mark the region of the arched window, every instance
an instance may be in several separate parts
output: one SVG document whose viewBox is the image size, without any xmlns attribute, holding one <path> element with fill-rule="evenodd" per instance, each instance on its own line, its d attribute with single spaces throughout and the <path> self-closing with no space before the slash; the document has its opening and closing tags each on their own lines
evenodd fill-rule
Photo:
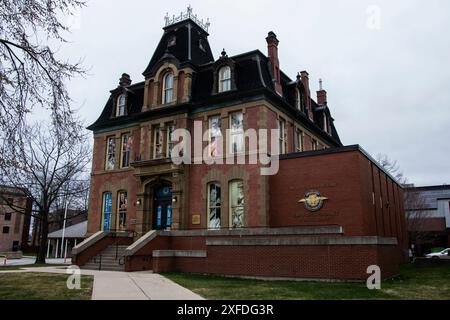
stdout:
<svg viewBox="0 0 450 320">
<path fill-rule="evenodd" d="M 126 99 L 125 94 L 121 94 L 117 99 L 116 116 L 124 116 L 126 113 Z"/>
<path fill-rule="evenodd" d="M 207 188 L 208 196 L 207 210 L 208 216 L 208 229 L 220 229 L 221 225 L 221 206 L 222 202 L 221 195 L 221 188 L 220 184 L 216 182 L 213 182 L 208 184 Z"/>
<path fill-rule="evenodd" d="M 126 229 L 127 223 L 127 215 L 128 197 L 127 192 L 121 190 L 118 194 L 117 201 L 118 201 L 117 205 L 116 224 L 116 229 L 122 231 Z"/>
<path fill-rule="evenodd" d="M 108 192 L 103 193 L 102 210 L 102 222 L 101 220 L 102 231 L 109 231 L 110 229 L 111 214 L 112 204 L 112 193 L 108 191 Z"/>
<path fill-rule="evenodd" d="M 225 92 L 231 90 L 231 68 L 228 66 L 223 66 L 219 71 L 219 92 Z"/>
<path fill-rule="evenodd" d="M 244 184 L 242 180 L 235 180 L 230 182 L 229 187 L 230 209 L 229 217 L 230 223 L 230 227 L 235 228 L 241 228 L 245 226 L 244 205 L 245 198 L 244 195 Z"/>
<path fill-rule="evenodd" d="M 162 103 L 165 104 L 171 103 L 173 100 L 173 87 L 174 77 L 172 72 L 170 72 L 166 74 L 163 79 L 163 99 Z"/>
<path fill-rule="evenodd" d="M 301 96 L 300 92 L 298 88 L 296 88 L 296 106 L 297 110 L 302 111 L 302 103 Z"/>
</svg>

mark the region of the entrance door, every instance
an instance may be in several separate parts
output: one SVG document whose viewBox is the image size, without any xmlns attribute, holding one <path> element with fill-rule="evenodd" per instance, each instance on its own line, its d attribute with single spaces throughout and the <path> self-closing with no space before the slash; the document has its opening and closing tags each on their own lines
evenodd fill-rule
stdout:
<svg viewBox="0 0 450 320">
<path fill-rule="evenodd" d="M 172 218 L 172 191 L 171 187 L 163 186 L 155 189 L 154 194 L 154 202 L 153 229 L 160 230 L 172 227 L 171 226 Z"/>
</svg>

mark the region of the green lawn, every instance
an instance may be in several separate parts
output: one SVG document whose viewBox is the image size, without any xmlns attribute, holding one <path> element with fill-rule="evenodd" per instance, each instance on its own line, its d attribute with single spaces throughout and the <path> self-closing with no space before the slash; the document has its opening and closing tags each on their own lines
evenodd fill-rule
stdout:
<svg viewBox="0 0 450 320">
<path fill-rule="evenodd" d="M 66 282 L 69 276 L 62 274 L 40 273 L 0 273 L 0 300 L 90 300 L 92 294 L 93 276 L 81 276 L 81 290 L 75 289 L 71 290 L 67 288 Z"/>
<path fill-rule="evenodd" d="M 402 267 L 399 277 L 381 282 L 381 290 L 368 290 L 365 283 L 345 282 L 273 281 L 253 280 L 215 276 L 182 274 L 178 273 L 164 273 L 163 275 L 183 286 L 208 299 L 229 299 L 233 300 L 248 299 L 267 299 L 271 300 L 286 299 L 413 299 L 450 299 L 450 266 L 415 266 L 410 265 Z"/>
</svg>

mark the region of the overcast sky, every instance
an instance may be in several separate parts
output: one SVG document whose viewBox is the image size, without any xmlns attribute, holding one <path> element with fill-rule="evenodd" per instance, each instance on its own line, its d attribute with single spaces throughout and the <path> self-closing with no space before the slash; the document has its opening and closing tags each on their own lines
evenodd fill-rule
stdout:
<svg viewBox="0 0 450 320">
<path fill-rule="evenodd" d="M 411 0 L 397 1 L 334 0 L 256 1 L 198 1 L 90 0 L 77 19 L 72 21 L 72 34 L 68 37 L 71 43 L 60 48 L 61 54 L 73 60 L 83 58 L 90 75 L 83 79 L 76 79 L 69 84 L 70 92 L 88 125 L 96 120 L 109 97 L 109 91 L 117 86 L 120 75 L 124 72 L 130 73 L 133 82 L 143 81 L 142 75 L 161 37 L 165 14 L 179 14 L 189 3 L 200 17 L 210 18 L 211 23 L 209 40 L 214 56 L 218 58 L 224 47 L 229 56 L 257 49 L 267 53 L 265 39 L 267 32 L 273 30 L 280 40 L 279 57 L 282 70 L 293 79 L 298 71 L 308 70 L 312 93 L 318 89 L 318 79 L 322 77 L 328 100 L 341 140 L 345 145 L 359 144 L 372 155 L 383 153 L 397 160 L 409 181 L 417 185 L 450 184 L 450 1 L 444 0 L 415 1 Z"/>
</svg>

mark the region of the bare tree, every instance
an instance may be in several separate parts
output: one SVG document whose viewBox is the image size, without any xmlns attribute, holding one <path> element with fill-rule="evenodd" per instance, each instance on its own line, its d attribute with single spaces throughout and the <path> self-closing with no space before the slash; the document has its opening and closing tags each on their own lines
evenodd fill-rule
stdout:
<svg viewBox="0 0 450 320">
<path fill-rule="evenodd" d="M 76 198 L 86 192 L 86 184 L 87 170 L 90 163 L 90 147 L 85 133 L 81 129 L 75 137 L 73 130 L 64 131 L 56 129 L 52 126 L 36 125 L 23 131 L 24 143 L 16 146 L 16 152 L 12 154 L 0 154 L 0 178 L 2 183 L 11 186 L 25 190 L 26 196 L 33 199 L 32 217 L 38 220 L 41 228 L 38 253 L 36 263 L 45 263 L 45 258 L 48 232 L 49 214 L 61 201 Z M 24 210 L 15 203 L 9 203 L 7 198 L 2 200 L 13 210 L 23 214 Z"/>
<path fill-rule="evenodd" d="M 71 63 L 60 58 L 56 49 L 51 48 L 49 44 L 56 46 L 67 41 L 63 38 L 69 30 L 63 20 L 74 14 L 75 10 L 84 6 L 85 2 L 81 0 L 0 0 L 0 138 L 3 143 L 2 151 L 6 150 L 10 143 L 20 142 L 26 121 L 26 116 L 37 107 L 49 111 L 54 127 L 69 128 L 76 122 L 72 116 L 73 112 L 70 107 L 70 98 L 65 83 L 72 78 L 85 73 L 79 62 Z"/>
<path fill-rule="evenodd" d="M 403 173 L 403 172 L 400 171 L 400 167 L 397 161 L 389 158 L 388 155 L 384 154 L 377 154 L 376 159 L 377 162 L 387 171 L 401 184 L 406 184 L 407 180 Z"/>
<path fill-rule="evenodd" d="M 426 227 L 427 223 L 427 219 L 431 218 L 431 214 L 427 206 L 426 202 L 424 198 L 420 193 L 420 192 L 411 188 L 407 188 L 404 193 L 404 201 L 405 205 L 406 217 L 407 229 L 409 233 L 410 242 L 415 244 L 419 251 L 421 246 L 422 245 L 427 243 L 432 240 L 431 234 Z M 421 253 L 422 252 L 418 252 L 420 256 Z"/>
<path fill-rule="evenodd" d="M 404 198 L 405 215 L 408 233 L 410 242 L 416 244 L 422 244 L 428 241 L 429 235 L 430 233 L 425 228 L 427 220 L 430 216 L 430 212 L 427 209 L 425 200 L 419 192 L 407 187 L 407 179 L 401 170 L 397 161 L 391 159 L 385 154 L 377 154 L 376 159 L 381 166 L 393 176 L 397 179 L 397 181 L 405 187 Z"/>
</svg>

